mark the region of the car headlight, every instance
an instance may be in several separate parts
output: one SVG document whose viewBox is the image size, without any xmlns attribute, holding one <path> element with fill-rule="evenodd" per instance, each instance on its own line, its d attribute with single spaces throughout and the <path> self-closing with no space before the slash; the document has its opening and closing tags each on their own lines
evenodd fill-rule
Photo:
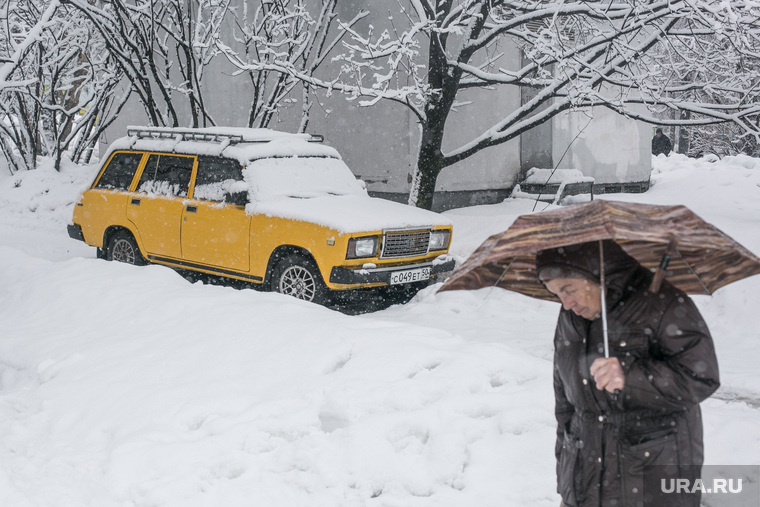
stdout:
<svg viewBox="0 0 760 507">
<path fill-rule="evenodd" d="M 448 248 L 450 239 L 450 231 L 446 230 L 437 230 L 435 231 L 431 231 L 429 242 L 429 251 L 444 250 Z"/>
<path fill-rule="evenodd" d="M 378 236 L 367 236 L 369 237 L 354 238 L 350 238 L 348 242 L 348 246 L 346 258 L 349 259 L 371 257 L 376 256 L 378 244 Z"/>
</svg>

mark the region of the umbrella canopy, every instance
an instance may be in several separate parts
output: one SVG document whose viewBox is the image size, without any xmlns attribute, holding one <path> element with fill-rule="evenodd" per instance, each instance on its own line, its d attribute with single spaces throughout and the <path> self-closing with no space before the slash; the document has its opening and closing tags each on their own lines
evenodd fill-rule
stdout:
<svg viewBox="0 0 760 507">
<path fill-rule="evenodd" d="M 671 259 L 665 274 L 668 281 L 688 294 L 711 294 L 720 287 L 749 276 L 760 273 L 760 259 L 717 228 L 702 219 L 684 206 L 662 206 L 601 200 L 595 200 L 588 203 L 569 206 L 551 211 L 519 216 L 509 229 L 487 239 L 445 283 L 440 290 L 469 290 L 493 286 L 497 286 L 541 299 L 559 301 L 537 280 L 535 258 L 538 251 L 592 241 L 613 240 L 642 265 L 653 270 L 661 264 L 664 255 L 668 252 Z"/>
</svg>

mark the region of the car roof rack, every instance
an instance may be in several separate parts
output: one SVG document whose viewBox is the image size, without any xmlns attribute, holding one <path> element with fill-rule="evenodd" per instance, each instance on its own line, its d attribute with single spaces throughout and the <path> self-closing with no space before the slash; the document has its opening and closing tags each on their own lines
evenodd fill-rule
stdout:
<svg viewBox="0 0 760 507">
<path fill-rule="evenodd" d="M 128 128 L 127 135 L 131 137 L 135 136 L 141 139 L 166 139 L 192 141 L 223 142 L 226 141 L 230 144 L 235 144 L 243 141 L 243 135 L 234 135 L 219 133 L 200 132 L 191 130 L 186 130 L 174 128 L 150 127 L 136 128 Z"/>
<path fill-rule="evenodd" d="M 230 144 L 247 143 L 266 143 L 278 138 L 279 136 L 255 138 L 248 138 L 244 135 L 230 132 L 219 131 L 215 132 L 210 129 L 187 129 L 168 127 L 128 127 L 127 134 L 130 137 L 136 137 L 140 139 L 169 139 L 177 141 L 198 141 L 224 143 Z M 324 142 L 324 136 L 316 134 L 304 134 L 309 136 L 306 140 L 309 142 Z"/>
</svg>

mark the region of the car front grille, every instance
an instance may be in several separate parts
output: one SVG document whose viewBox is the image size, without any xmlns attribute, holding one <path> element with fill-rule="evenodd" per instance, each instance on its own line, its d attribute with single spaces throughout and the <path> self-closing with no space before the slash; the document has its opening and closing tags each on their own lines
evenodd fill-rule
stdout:
<svg viewBox="0 0 760 507">
<path fill-rule="evenodd" d="M 429 229 L 401 230 L 385 231 L 383 237 L 383 244 L 380 258 L 390 258 L 411 257 L 428 254 L 430 231 Z"/>
</svg>

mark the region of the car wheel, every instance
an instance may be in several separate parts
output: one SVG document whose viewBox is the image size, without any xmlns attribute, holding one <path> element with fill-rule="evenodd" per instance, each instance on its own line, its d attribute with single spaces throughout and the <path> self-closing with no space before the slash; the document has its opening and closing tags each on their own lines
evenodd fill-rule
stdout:
<svg viewBox="0 0 760 507">
<path fill-rule="evenodd" d="M 293 296 L 299 299 L 320 304 L 326 303 L 328 290 L 324 283 L 317 267 L 311 259 L 303 255 L 297 254 L 292 254 L 279 262 L 274 269 L 271 279 L 271 291 Z"/>
<path fill-rule="evenodd" d="M 136 242 L 129 232 L 119 231 L 112 236 L 109 241 L 106 253 L 107 260 L 121 262 L 134 265 L 144 265 L 145 261 L 140 252 Z"/>
</svg>

